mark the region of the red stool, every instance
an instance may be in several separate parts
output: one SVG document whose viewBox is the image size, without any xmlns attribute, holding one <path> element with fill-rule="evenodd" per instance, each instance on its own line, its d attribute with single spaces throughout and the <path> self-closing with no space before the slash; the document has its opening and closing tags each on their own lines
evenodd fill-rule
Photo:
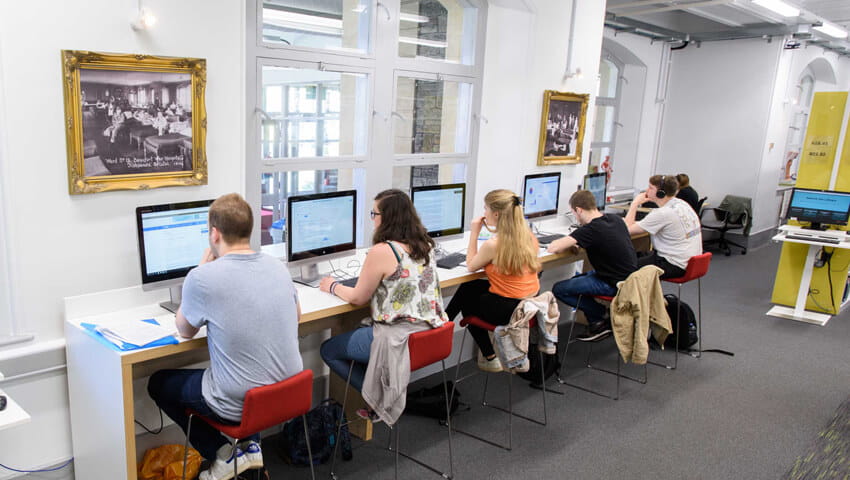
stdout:
<svg viewBox="0 0 850 480">
<path fill-rule="evenodd" d="M 677 297 L 681 304 L 681 293 L 682 285 L 696 279 L 698 283 L 698 303 L 697 326 L 699 347 L 696 355 L 691 354 L 696 358 L 701 358 L 702 348 L 701 344 L 702 340 L 701 315 L 701 278 L 707 274 L 712 256 L 712 252 L 708 252 L 691 257 L 688 262 L 684 276 L 676 278 L 664 279 L 663 281 L 673 283 L 678 285 Z M 681 312 L 677 310 L 676 326 L 678 329 Z M 676 337 L 677 342 L 676 349 L 676 363 L 678 356 L 678 333 Z M 677 368 L 674 365 L 673 369 Z"/>
<path fill-rule="evenodd" d="M 487 404 L 486 397 L 489 376 L 489 372 L 485 372 L 485 380 L 484 391 L 482 397 L 482 405 L 488 407 L 508 413 L 508 423 L 509 429 L 507 446 L 494 442 L 490 440 L 463 430 L 455 429 L 455 431 L 492 445 L 508 450 L 512 450 L 512 418 L 515 416 L 537 424 L 545 426 L 547 424 L 546 393 L 547 391 L 545 377 L 543 356 L 542 352 L 538 352 L 540 356 L 541 374 L 541 385 L 543 397 L 543 419 L 542 421 L 513 412 L 512 395 L 512 384 L 513 374 L 509 374 L 508 404 L 508 408 Z M 495 331 L 496 326 L 489 323 L 476 316 L 469 316 L 463 318 L 460 323 L 464 327 L 471 325 L 490 331 Z M 456 368 L 455 385 L 464 380 L 478 373 L 476 372 L 461 378 L 458 378 L 459 371 L 461 363 L 459 358 Z M 537 323 L 534 317 L 529 320 L 529 328 L 536 328 Z M 462 355 L 467 331 L 465 329 L 462 339 L 460 354 Z M 564 393 L 553 390 L 549 391 L 553 393 L 562 394 Z M 452 397 L 454 394 L 454 386 L 453 388 Z"/>
<path fill-rule="evenodd" d="M 313 374 L 311 370 L 306 370 L 277 383 L 250 389 L 245 396 L 241 422 L 237 425 L 228 425 L 217 422 L 188 408 L 189 418 L 184 449 L 183 479 L 185 480 L 186 458 L 188 450 L 188 441 L 191 429 L 192 418 L 196 416 L 217 430 L 233 439 L 232 448 L 235 453 L 238 440 L 259 433 L 263 430 L 297 417 L 301 416 L 306 439 L 310 439 L 305 414 L 310 410 L 312 399 Z M 307 444 L 312 478 L 315 480 L 311 450 L 309 440 Z M 234 479 L 237 479 L 237 463 L 234 457 Z"/>
<path fill-rule="evenodd" d="M 395 452 L 395 478 L 398 479 L 398 459 L 399 455 L 403 456 L 447 479 L 453 478 L 453 468 L 451 428 L 450 400 L 445 372 L 445 359 L 451 354 L 453 341 L 454 322 L 447 322 L 440 327 L 411 334 L 408 338 L 408 346 L 411 372 L 426 367 L 439 361 L 442 365 L 442 370 L 444 394 L 446 401 L 446 421 L 448 426 L 449 444 L 449 473 L 447 474 L 409 455 L 399 451 L 399 420 L 391 430 L 395 430 L 395 449 L 388 445 L 388 450 Z M 351 362 L 344 395 L 342 407 L 344 413 L 347 399 L 348 387 L 355 362 Z M 338 478 L 334 472 L 336 453 L 339 442 L 335 445 L 330 474 L 333 479 Z M 338 427 L 337 438 L 340 438 L 342 423 Z"/>
<path fill-rule="evenodd" d="M 629 376 L 621 373 L 621 365 L 623 361 L 618 351 L 617 356 L 617 370 L 613 371 L 595 366 L 590 361 L 592 354 L 593 344 L 605 339 L 603 338 L 589 342 L 588 354 L 585 360 L 585 367 L 611 374 L 616 376 L 616 388 L 614 396 L 609 395 L 578 384 L 568 382 L 559 376 L 559 382 L 566 385 L 591 393 L 618 401 L 620 388 L 620 379 L 622 378 L 634 381 L 643 384 L 647 384 L 647 371 L 644 364 L 644 375 L 642 379 Z M 573 343 L 572 334 L 575 324 L 573 320 L 568 334 L 566 346 L 563 353 L 561 363 L 563 369 L 566 365 L 566 355 L 570 344 Z M 593 299 L 609 303 L 613 302 L 614 296 L 594 295 L 589 295 Z M 577 303 L 580 304 L 582 295 L 580 295 Z"/>
</svg>

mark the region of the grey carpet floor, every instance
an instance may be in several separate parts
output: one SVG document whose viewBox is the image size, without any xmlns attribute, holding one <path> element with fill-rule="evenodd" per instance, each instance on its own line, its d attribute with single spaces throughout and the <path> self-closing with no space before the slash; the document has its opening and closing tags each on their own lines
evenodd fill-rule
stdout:
<svg viewBox="0 0 850 480">
<path fill-rule="evenodd" d="M 778 479 L 791 469 L 798 457 L 807 453 L 818 434 L 829 422 L 850 391 L 850 313 L 842 313 L 822 327 L 767 316 L 780 247 L 772 244 L 730 257 L 715 254 L 710 271 L 703 281 L 703 348 L 719 348 L 736 352 L 734 357 L 708 353 L 700 359 L 680 357 L 677 371 L 649 366 L 647 385 L 624 382 L 618 402 L 563 386 L 564 396 L 549 396 L 549 424 L 543 427 L 518 419 L 514 421 L 514 449 L 510 453 L 457 434 L 454 438 L 455 478 L 462 479 L 571 478 L 582 479 Z M 376 442 L 355 442 L 354 460 L 340 464 L 337 473 L 341 479 L 393 478 L 393 457 L 385 451 L 387 428 L 376 427 Z M 446 431 L 431 420 L 407 416 L 400 422 L 402 449 L 439 465 L 446 465 L 448 456 Z M 474 404 L 472 410 L 457 415 L 457 424 L 500 441 L 506 433 L 506 416 L 477 403 L 483 385 L 483 374 L 459 386 L 463 400 Z M 570 350 L 568 376 L 608 390 L 614 387 L 614 377 L 579 367 L 584 354 L 577 348 Z M 284 465 L 269 444 L 263 452 L 272 478 L 310 478 L 309 469 Z M 540 391 L 528 388 L 523 381 L 514 381 L 516 410 L 536 416 L 541 412 Z M 402 458 L 400 478 L 439 478 Z M 506 398 L 506 375 L 495 375 L 490 383 L 493 403 Z M 599 361 L 613 366 L 616 358 L 612 342 L 600 351 Z M 683 299 L 696 309 L 696 285 L 685 286 Z M 319 479 L 327 476 L 330 468 L 326 464 L 316 468 Z M 437 383 L 434 377 L 418 382 L 424 386 Z M 631 373 L 641 373 L 639 368 L 629 366 Z"/>
</svg>

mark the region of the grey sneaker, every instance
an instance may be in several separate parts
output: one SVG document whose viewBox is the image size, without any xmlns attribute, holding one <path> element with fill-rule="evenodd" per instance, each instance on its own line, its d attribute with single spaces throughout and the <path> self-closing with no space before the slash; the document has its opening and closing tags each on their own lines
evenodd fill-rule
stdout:
<svg viewBox="0 0 850 480">
<path fill-rule="evenodd" d="M 217 457 L 208 470 L 201 472 L 198 478 L 200 480 L 228 480 L 233 478 L 234 472 L 232 448 L 231 444 L 224 444 L 217 452 Z M 236 448 L 236 454 L 235 458 L 237 469 L 237 475 L 248 469 L 247 460 L 241 449 Z"/>
</svg>

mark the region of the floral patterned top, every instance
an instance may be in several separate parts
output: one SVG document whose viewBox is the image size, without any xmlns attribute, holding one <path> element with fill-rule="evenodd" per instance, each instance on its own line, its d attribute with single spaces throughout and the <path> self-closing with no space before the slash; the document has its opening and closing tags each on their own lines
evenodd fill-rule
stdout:
<svg viewBox="0 0 850 480">
<path fill-rule="evenodd" d="M 416 263 L 404 249 L 391 242 L 387 242 L 393 250 L 399 262 L 395 272 L 381 281 L 371 299 L 372 321 L 390 324 L 401 321 L 416 322 L 425 321 L 435 328 L 449 320 L 443 309 L 442 296 L 438 278 L 435 258 L 430 254 L 428 263 Z"/>
</svg>

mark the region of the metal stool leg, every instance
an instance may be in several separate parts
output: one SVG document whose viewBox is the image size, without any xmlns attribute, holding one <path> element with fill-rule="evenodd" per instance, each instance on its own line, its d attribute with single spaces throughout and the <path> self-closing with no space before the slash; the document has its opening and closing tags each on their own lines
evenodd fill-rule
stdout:
<svg viewBox="0 0 850 480">
<path fill-rule="evenodd" d="M 698 283 L 698 314 L 697 318 L 698 328 L 698 350 L 696 354 L 690 353 L 695 358 L 701 358 L 702 350 L 702 341 L 703 333 L 701 325 L 701 277 L 697 279 Z"/>
<path fill-rule="evenodd" d="M 336 440 L 332 457 L 332 461 L 330 475 L 332 479 L 336 479 L 337 477 L 334 471 L 337 453 L 341 436 L 341 429 L 343 425 L 342 417 L 340 418 L 337 433 Z M 344 392 L 342 407 L 343 417 L 345 414 L 345 406 L 346 406 L 348 390 L 353 370 L 354 362 L 351 361 L 349 371 Z M 309 439 L 309 435 L 305 438 Z"/>
<path fill-rule="evenodd" d="M 311 447 L 309 439 L 309 434 L 306 413 L 302 417 L 302 422 L 304 430 L 305 435 L 305 439 L 307 440 L 308 457 L 310 462 L 311 476 L 312 479 L 315 480 L 315 474 Z M 337 439 L 336 443 L 338 444 L 339 435 L 335 438 Z"/>
<path fill-rule="evenodd" d="M 186 438 L 184 444 L 184 451 L 183 466 L 182 479 L 186 480 L 186 473 L 188 454 L 188 444 L 190 436 L 191 430 L 191 425 L 194 415 L 190 413 L 187 425 Z"/>
<path fill-rule="evenodd" d="M 447 383 L 445 368 L 445 361 L 441 359 L 442 371 L 442 376 L 444 389 L 444 393 L 446 401 L 446 422 L 448 427 L 449 449 L 449 456 L 450 470 L 449 477 L 450 479 L 454 477 L 453 468 L 453 457 L 452 436 L 451 416 L 450 403 L 448 394 Z"/>
</svg>

